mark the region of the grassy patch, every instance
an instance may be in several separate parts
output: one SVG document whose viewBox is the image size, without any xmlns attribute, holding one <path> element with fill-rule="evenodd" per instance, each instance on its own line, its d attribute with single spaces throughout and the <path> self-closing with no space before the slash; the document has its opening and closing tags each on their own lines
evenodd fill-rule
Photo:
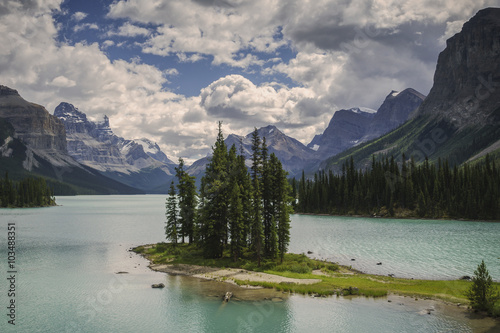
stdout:
<svg viewBox="0 0 500 333">
<path fill-rule="evenodd" d="M 237 280 L 235 282 L 240 285 L 250 285 L 271 288 L 281 291 L 303 294 L 326 295 L 363 295 L 369 297 L 381 297 L 391 293 L 419 298 L 436 298 L 457 303 L 469 303 L 464 294 L 472 282 L 463 280 L 418 280 L 398 278 L 360 273 L 347 267 L 328 262 L 310 259 L 303 254 L 287 254 L 282 264 L 278 259 L 263 259 L 260 268 L 252 257 L 248 255 L 236 262 L 232 262 L 228 252 L 224 257 L 217 259 L 205 259 L 201 250 L 192 245 L 184 244 L 179 244 L 175 247 L 166 243 L 160 243 L 155 245 L 138 247 L 132 250 L 144 255 L 154 263 L 186 264 L 226 268 L 239 268 L 298 279 L 318 279 L 322 281 L 314 284 L 307 284 L 257 282 Z M 500 312 L 500 301 L 494 306 L 494 312 Z M 322 275 L 312 274 L 313 270 L 320 270 Z M 493 283 L 498 288 L 500 283 Z"/>
</svg>

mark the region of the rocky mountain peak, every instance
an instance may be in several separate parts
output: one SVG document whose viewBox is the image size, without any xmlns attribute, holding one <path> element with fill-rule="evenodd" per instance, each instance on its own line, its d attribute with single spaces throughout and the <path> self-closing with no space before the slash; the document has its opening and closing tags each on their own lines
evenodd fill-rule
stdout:
<svg viewBox="0 0 500 333">
<path fill-rule="evenodd" d="M 429 115 L 446 120 L 458 129 L 473 125 L 484 125 L 491 122 L 500 101 L 500 8 L 487 8 L 480 11 L 465 24 L 460 32 L 447 40 L 447 46 L 439 55 L 434 78 L 434 83 L 427 98 L 414 115 Z"/>
<path fill-rule="evenodd" d="M 10 88 L 6 86 L 0 85 L 0 96 L 10 96 L 8 95 L 20 96 L 17 90 Z"/>
<path fill-rule="evenodd" d="M 16 90 L 5 86 L 0 86 L 0 117 L 6 119 L 14 128 L 17 136 L 31 149 L 39 155 L 48 155 L 66 154 L 66 139 L 64 126 L 58 118 L 51 115 L 44 107 L 34 103 L 31 103 L 23 99 Z"/>
<path fill-rule="evenodd" d="M 379 137 L 397 127 L 408 120 L 410 113 L 418 107 L 426 97 L 412 88 L 408 88 L 400 92 L 393 90 L 387 95 L 383 103 L 377 111 L 368 108 L 360 107 L 356 107 L 336 111 L 332 117 L 328 126 L 323 133 L 314 137 L 307 147 L 317 152 L 320 157 L 332 156 L 361 143 Z"/>
<path fill-rule="evenodd" d="M 361 141 L 366 141 L 377 138 L 399 126 L 408 120 L 411 113 L 421 105 L 426 96 L 412 88 L 408 88 L 400 92 L 393 90 L 387 96 L 375 115 L 366 133 Z"/>
<path fill-rule="evenodd" d="M 354 107 L 350 109 L 342 109 L 335 112 L 332 117 L 328 126 L 321 135 L 316 135 L 307 147 L 315 151 L 322 157 L 335 155 L 359 143 L 359 141 L 365 134 L 372 120 L 375 115 L 375 111 L 367 108 Z"/>
<path fill-rule="evenodd" d="M 66 122 L 71 122 L 75 123 L 80 122 L 87 122 L 87 118 L 85 113 L 81 112 L 73 105 L 65 102 L 61 102 L 55 109 L 54 112 L 54 116 L 55 116 Z"/>
<path fill-rule="evenodd" d="M 140 139 L 132 140 L 136 143 L 141 146 L 144 152 L 151 157 L 156 160 L 167 164 L 176 164 L 171 160 L 167 157 L 167 156 L 161 149 L 157 143 L 150 140 L 146 138 L 142 138 Z"/>
<path fill-rule="evenodd" d="M 93 132 L 96 128 L 95 124 L 87 119 L 86 113 L 80 112 L 74 105 L 65 102 L 61 102 L 54 110 L 54 115 L 63 121 L 66 129 L 66 134 L 71 135 L 77 133 L 84 134 Z"/>
</svg>

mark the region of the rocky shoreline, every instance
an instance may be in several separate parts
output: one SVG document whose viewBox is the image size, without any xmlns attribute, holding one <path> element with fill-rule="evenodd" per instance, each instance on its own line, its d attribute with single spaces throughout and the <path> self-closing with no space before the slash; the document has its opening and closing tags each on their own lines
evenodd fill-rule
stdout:
<svg viewBox="0 0 500 333">
<path fill-rule="evenodd" d="M 267 273 L 257 272 L 236 268 L 224 268 L 224 269 L 213 267 L 182 264 L 150 264 L 149 267 L 155 271 L 167 273 L 173 275 L 180 275 L 191 276 L 197 278 L 236 284 L 236 280 L 240 281 L 257 282 L 281 283 L 298 284 L 312 284 L 320 282 L 322 281 L 319 279 L 303 279 L 289 278 Z M 243 285 L 239 287 L 254 289 L 263 287 L 259 286 Z"/>
<path fill-rule="evenodd" d="M 318 295 L 303 295 L 287 292 L 283 292 L 261 286 L 249 285 L 238 285 L 235 280 L 266 284 L 266 282 L 277 283 L 304 284 L 313 284 L 322 281 L 318 279 L 294 279 L 266 273 L 250 271 L 238 268 L 223 268 L 186 264 L 152 264 L 147 255 L 140 254 L 151 263 L 148 266 L 151 270 L 172 275 L 182 276 L 193 281 L 205 281 L 206 296 L 219 298 L 222 300 L 224 295 L 228 292 L 232 293 L 231 301 L 265 301 L 280 302 L 293 295 L 304 297 L 318 297 Z M 500 320 L 476 313 L 471 312 L 465 304 L 454 303 L 431 297 L 421 298 L 390 293 L 379 301 L 391 303 L 395 306 L 408 306 L 421 315 L 444 315 L 465 323 L 472 328 L 473 332 L 500 332 Z M 323 275 L 322 271 L 312 271 L 316 275 Z M 340 296 L 349 298 L 358 296 Z"/>
</svg>

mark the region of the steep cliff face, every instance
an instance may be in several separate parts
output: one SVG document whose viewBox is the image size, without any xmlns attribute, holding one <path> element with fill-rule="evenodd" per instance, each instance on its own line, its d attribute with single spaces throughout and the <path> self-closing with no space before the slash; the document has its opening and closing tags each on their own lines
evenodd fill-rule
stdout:
<svg viewBox="0 0 500 333">
<path fill-rule="evenodd" d="M 373 155 L 393 155 L 399 161 L 404 154 L 406 158 L 413 156 L 417 162 L 422 162 L 426 157 L 430 160 L 447 159 L 451 165 L 458 165 L 483 156 L 487 153 L 491 153 L 491 159 L 500 159 L 500 8 L 488 8 L 480 11 L 463 26 L 461 32 L 450 38 L 445 49 L 439 55 L 434 78 L 434 83 L 429 94 L 422 103 L 411 115 L 410 120 L 378 140 L 361 145 L 329 159 L 321 163 L 320 168 L 338 170 L 347 159 L 352 157 L 360 168 L 370 166 L 369 157 Z"/>
<path fill-rule="evenodd" d="M 461 32 L 447 40 L 447 46 L 440 54 L 438 60 L 434 77 L 434 83 L 428 97 L 415 113 L 415 116 L 422 115 L 430 115 L 450 122 L 458 129 L 473 125 L 484 125 L 492 121 L 497 122 L 500 118 L 499 112 L 500 102 L 500 8 L 488 8 L 480 11 L 463 26 Z"/>
<path fill-rule="evenodd" d="M 71 104 L 62 102 L 56 108 L 53 114 L 63 121 L 67 132 L 67 145 L 69 154 L 79 162 L 100 171 L 105 175 L 126 184 L 146 191 L 150 191 L 162 184 L 166 184 L 173 177 L 175 165 L 161 150 L 158 145 L 146 139 L 134 140 L 126 140 L 114 134 L 109 123 L 109 119 L 106 115 L 102 122 L 94 122 L 88 119 L 86 115 Z M 167 185 L 163 191 L 167 190 Z"/>
<path fill-rule="evenodd" d="M 419 107 L 424 100 L 426 96 L 411 88 L 408 88 L 400 92 L 393 91 L 387 96 L 375 115 L 365 135 L 361 141 L 366 141 L 377 138 L 389 132 L 407 121 L 412 111 Z"/>
<path fill-rule="evenodd" d="M 0 173 L 9 172 L 9 176 L 13 179 L 19 179 L 33 175 L 45 177 L 54 190 L 56 194 L 66 195 L 71 194 L 105 194 L 128 193 L 143 193 L 138 190 L 115 181 L 104 176 L 94 169 L 88 168 L 80 164 L 68 154 L 65 128 L 63 123 L 56 117 L 49 114 L 45 108 L 39 105 L 25 101 L 16 90 L 0 85 Z"/>
<path fill-rule="evenodd" d="M 95 123 L 87 119 L 85 113 L 81 112 L 71 104 L 65 103 L 61 103 L 55 108 L 54 115 L 62 121 L 66 129 L 67 137 L 67 148 L 70 155 L 81 163 L 100 171 L 121 171 L 129 173 L 131 171 L 123 167 L 127 164 L 118 147 L 112 144 L 114 136 L 109 126 L 109 121 L 105 121 L 100 123 Z"/>
<path fill-rule="evenodd" d="M 410 114 L 422 103 L 426 96 L 411 88 L 407 88 L 401 92 L 393 91 L 386 97 L 383 103 L 377 111 L 365 108 L 354 108 L 347 110 L 340 110 L 335 112 L 328 126 L 322 135 L 316 135 L 307 147 L 317 151 L 318 157 L 323 158 L 336 155 L 352 147 L 373 139 L 377 138 L 399 126 L 409 119 Z"/>
<path fill-rule="evenodd" d="M 6 119 L 14 128 L 18 138 L 35 151 L 48 153 L 58 152 L 67 153 L 64 124 L 60 120 L 53 116 L 42 106 L 25 101 L 16 90 L 0 85 L 0 117 Z"/>
<path fill-rule="evenodd" d="M 336 111 L 333 116 L 328 126 L 325 130 L 323 134 L 315 137 L 308 147 L 316 151 L 318 157 L 326 157 L 335 155 L 361 142 L 362 137 L 366 134 L 371 123 L 375 115 L 375 111 L 370 109 L 351 108 L 347 110 L 345 109 Z"/>
</svg>

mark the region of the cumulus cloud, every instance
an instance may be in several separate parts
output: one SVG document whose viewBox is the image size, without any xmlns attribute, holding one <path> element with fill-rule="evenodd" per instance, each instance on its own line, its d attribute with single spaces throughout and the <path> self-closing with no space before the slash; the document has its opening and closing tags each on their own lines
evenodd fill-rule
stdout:
<svg viewBox="0 0 500 333">
<path fill-rule="evenodd" d="M 90 30 L 99 30 L 99 28 L 97 24 L 93 23 L 82 23 L 84 24 L 79 24 L 74 26 L 73 29 L 74 32 L 77 32 L 89 29 Z"/>
<path fill-rule="evenodd" d="M 58 27 L 54 22 L 53 11 L 60 11 L 62 0 L 40 1 L 3 1 L 0 6 L 0 83 L 17 89 L 27 100 L 45 105 L 51 112 L 60 101 L 70 102 L 92 117 L 99 118 L 107 114 L 116 133 L 127 138 L 147 137 L 158 142 L 168 155 L 192 160 L 206 155 L 214 141 L 218 120 L 224 120 L 224 133 L 246 134 L 256 127 L 274 124 L 290 135 L 307 144 L 314 135 L 323 131 L 335 110 L 346 107 L 365 106 L 376 109 L 391 90 L 401 90 L 410 86 L 424 93 L 430 88 L 438 52 L 443 49 L 443 40 L 459 30 L 462 23 L 479 9 L 492 4 L 492 0 L 466 1 L 446 0 L 440 1 L 318 0 L 313 3 L 299 0 L 191 0 L 150 1 L 146 0 L 115 1 L 109 6 L 108 20 L 127 20 L 99 43 L 57 41 Z M 111 60 L 104 50 L 121 42 L 115 36 L 142 37 L 140 46 L 143 53 L 175 58 L 182 64 L 207 61 L 215 68 L 235 68 L 246 74 L 252 66 L 260 67 L 261 78 L 255 83 L 241 75 L 225 75 L 202 88 L 199 96 L 188 97 L 166 90 L 169 77 L 185 75 L 181 70 L 168 65 L 161 69 L 136 57 L 131 60 Z M 99 29 L 96 24 L 79 22 L 89 18 L 82 11 L 72 15 L 74 29 Z M 282 56 L 284 49 L 289 56 L 284 60 Z M 275 77 L 288 78 L 280 82 Z"/>
<path fill-rule="evenodd" d="M 427 93 L 432 83 L 432 75 L 437 57 L 443 46 L 442 40 L 479 9 L 494 3 L 494 0 L 479 0 L 473 4 L 465 0 L 426 1 L 412 0 L 369 1 L 365 0 L 319 0 L 312 3 L 297 0 L 255 1 L 229 1 L 201 0 L 188 2 L 180 0 L 151 2 L 146 0 L 115 1 L 110 7 L 109 18 L 127 18 L 144 24 L 151 23 L 158 25 L 157 31 L 143 45 L 143 52 L 164 56 L 176 55 L 181 62 L 194 62 L 211 57 L 213 65 L 227 65 L 240 68 L 262 66 L 261 73 L 265 75 L 280 73 L 287 75 L 297 83 L 312 88 L 319 97 L 331 100 L 335 97 L 342 98 L 335 104 L 347 106 L 358 101 L 377 109 L 381 96 L 361 90 L 364 96 L 358 99 L 355 95 L 358 87 L 379 92 L 383 90 L 382 96 L 393 89 L 403 89 L 410 86 Z M 271 54 L 288 45 L 298 54 L 288 62 L 279 61 L 273 65 L 253 51 Z M 363 72 L 361 68 L 366 69 L 365 60 L 373 66 L 390 70 L 384 74 L 379 71 Z M 358 81 L 377 85 L 372 88 Z M 385 66 L 394 60 L 394 66 Z M 338 82 L 347 79 L 342 85 Z M 380 67 L 378 61 L 385 65 Z"/>
<path fill-rule="evenodd" d="M 108 48 L 115 45 L 115 42 L 111 40 L 105 40 L 105 41 L 101 43 L 101 48 L 104 49 Z"/>
<path fill-rule="evenodd" d="M 108 16 L 112 18 L 128 18 L 140 23 L 153 23 L 159 25 L 157 31 L 144 45 L 143 52 L 165 56 L 174 54 L 182 56 L 192 54 L 212 56 L 214 65 L 226 64 L 236 67 L 245 67 L 261 63 L 257 57 L 248 54 L 241 56 L 240 51 L 244 49 L 250 49 L 260 52 L 273 52 L 279 47 L 285 44 L 284 40 L 275 38 L 277 27 L 273 22 L 277 7 L 276 3 L 260 0 L 250 2 L 236 1 L 204 1 L 188 2 L 181 0 L 154 2 L 143 0 L 133 0 L 125 2 L 121 1 L 111 5 Z"/>
<path fill-rule="evenodd" d="M 76 21 L 80 21 L 84 19 L 88 16 L 88 14 L 83 12 L 77 12 L 72 15 L 72 19 Z"/>
<path fill-rule="evenodd" d="M 131 24 L 127 22 L 120 26 L 117 31 L 111 31 L 106 35 L 111 36 L 116 35 L 120 36 L 129 37 L 143 36 L 147 36 L 151 33 L 148 29 Z"/>
<path fill-rule="evenodd" d="M 50 82 L 50 86 L 51 85 L 58 87 L 72 87 L 76 86 L 76 82 L 67 78 L 64 76 L 61 75 L 56 77 Z"/>
<path fill-rule="evenodd" d="M 212 119 L 226 120 L 239 133 L 244 134 L 248 133 L 255 127 L 265 126 L 269 124 L 276 124 L 284 130 L 298 128 L 309 128 L 301 133 L 293 133 L 300 139 L 306 139 L 325 127 L 326 118 L 321 117 L 328 110 L 328 106 L 322 105 L 317 101 L 315 92 L 311 89 L 299 87 L 291 88 L 271 83 L 267 83 L 257 86 L 249 80 L 240 75 L 229 75 L 214 82 L 202 90 L 200 96 L 200 105 Z"/>
</svg>

